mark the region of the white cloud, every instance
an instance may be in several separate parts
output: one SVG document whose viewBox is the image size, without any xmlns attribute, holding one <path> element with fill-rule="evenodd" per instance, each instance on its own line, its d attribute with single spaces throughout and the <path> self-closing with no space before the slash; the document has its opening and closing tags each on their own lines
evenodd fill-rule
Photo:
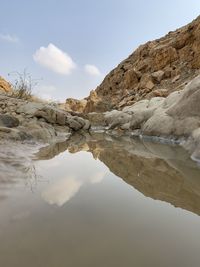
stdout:
<svg viewBox="0 0 200 267">
<path fill-rule="evenodd" d="M 57 73 L 65 75 L 70 74 L 70 73 L 76 66 L 72 59 L 68 54 L 64 52 L 54 45 L 50 43 L 47 47 L 41 47 L 37 50 L 33 56 L 33 59 L 39 64 Z"/>
<path fill-rule="evenodd" d="M 94 65 L 86 64 L 84 67 L 85 72 L 91 75 L 95 76 L 99 76 L 101 74 L 98 68 Z"/>
<path fill-rule="evenodd" d="M 3 41 L 13 43 L 19 43 L 19 38 L 17 36 L 8 34 L 0 34 L 0 40 Z"/>
<path fill-rule="evenodd" d="M 89 181 L 93 184 L 100 183 L 104 178 L 106 174 L 106 173 L 101 171 L 101 172 L 94 173 L 94 174 L 89 177 Z"/>
<path fill-rule="evenodd" d="M 42 192 L 42 196 L 45 201 L 50 204 L 55 204 L 59 206 L 61 206 L 65 203 L 69 201 L 79 190 L 82 184 L 82 182 L 72 177 L 69 178 L 58 180 L 54 183 L 48 186 L 45 191 Z"/>
</svg>

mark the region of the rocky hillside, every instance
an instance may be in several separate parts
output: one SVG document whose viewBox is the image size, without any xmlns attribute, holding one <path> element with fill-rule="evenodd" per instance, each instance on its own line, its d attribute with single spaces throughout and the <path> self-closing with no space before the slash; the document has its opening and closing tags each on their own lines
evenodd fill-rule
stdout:
<svg viewBox="0 0 200 267">
<path fill-rule="evenodd" d="M 89 97 L 79 101 L 71 99 L 66 99 L 66 109 L 81 112 L 102 112 L 111 110 L 115 108 L 120 109 L 125 106 L 131 105 L 136 102 L 142 99 L 149 99 L 156 96 L 167 96 L 172 92 L 176 90 L 180 90 L 192 79 L 199 74 L 200 64 L 200 16 L 189 24 L 168 34 L 162 38 L 152 41 L 138 47 L 128 58 L 123 61 L 113 70 L 107 75 L 103 81 L 95 90 L 90 93 Z"/>
</svg>

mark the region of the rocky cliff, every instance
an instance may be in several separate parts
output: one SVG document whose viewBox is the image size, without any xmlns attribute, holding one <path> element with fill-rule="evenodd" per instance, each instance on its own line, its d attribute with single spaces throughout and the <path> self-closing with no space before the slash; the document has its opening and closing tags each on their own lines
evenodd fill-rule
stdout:
<svg viewBox="0 0 200 267">
<path fill-rule="evenodd" d="M 126 106 L 131 105 L 136 102 L 143 99 L 151 99 L 152 97 L 159 96 L 165 97 L 174 91 L 180 90 L 192 79 L 199 74 L 200 62 L 200 16 L 189 24 L 168 34 L 162 38 L 152 41 L 150 41 L 138 47 L 128 58 L 123 61 L 105 77 L 103 81 L 95 90 L 91 91 L 90 95 L 81 102 L 71 99 L 66 99 L 66 108 L 69 110 L 88 113 L 89 112 L 102 112 L 114 109 L 120 109 Z"/>
</svg>

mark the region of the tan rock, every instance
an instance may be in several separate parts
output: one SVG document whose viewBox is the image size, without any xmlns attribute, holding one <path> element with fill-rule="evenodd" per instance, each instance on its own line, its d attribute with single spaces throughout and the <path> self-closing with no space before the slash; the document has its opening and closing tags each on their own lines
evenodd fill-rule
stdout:
<svg viewBox="0 0 200 267">
<path fill-rule="evenodd" d="M 12 91 L 12 88 L 10 83 L 5 80 L 5 79 L 0 76 L 0 90 L 1 90 L 6 93 L 8 93 Z"/>
<path fill-rule="evenodd" d="M 141 78 L 139 85 L 139 89 L 144 89 L 146 88 L 151 90 L 154 86 L 153 80 L 151 75 L 147 74 L 144 74 Z"/>
<path fill-rule="evenodd" d="M 178 80 L 180 79 L 180 75 L 175 76 L 172 80 L 172 83 L 174 83 Z"/>
<path fill-rule="evenodd" d="M 150 80 L 149 80 L 146 85 L 146 88 L 150 90 L 152 90 L 154 88 L 155 84 Z"/>
<path fill-rule="evenodd" d="M 71 98 L 67 98 L 65 103 L 64 108 L 66 111 L 71 111 L 80 112 L 80 113 L 84 111 L 85 107 L 86 107 L 87 101 L 86 99 L 79 100 Z"/>
<path fill-rule="evenodd" d="M 158 89 L 153 91 L 153 95 L 157 97 L 164 97 L 168 96 L 169 92 L 167 89 Z"/>
<path fill-rule="evenodd" d="M 152 73 L 152 77 L 155 81 L 156 82 L 160 83 L 163 78 L 165 74 L 166 73 L 162 70 L 160 70 Z"/>
<path fill-rule="evenodd" d="M 176 49 L 170 46 L 166 45 L 159 45 L 153 50 L 152 51 L 151 56 L 153 60 L 152 64 L 152 68 L 156 71 L 157 71 L 164 68 L 165 67 L 169 64 L 173 63 L 174 61 L 178 59 L 178 55 Z"/>
<path fill-rule="evenodd" d="M 130 88 L 136 86 L 138 82 L 138 76 L 134 69 L 131 69 L 129 70 L 125 73 L 124 80 L 126 88 Z"/>
</svg>

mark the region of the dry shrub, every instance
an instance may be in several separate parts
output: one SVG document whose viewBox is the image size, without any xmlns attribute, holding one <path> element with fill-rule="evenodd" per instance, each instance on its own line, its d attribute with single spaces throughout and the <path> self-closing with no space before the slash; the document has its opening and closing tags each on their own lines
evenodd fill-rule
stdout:
<svg viewBox="0 0 200 267">
<path fill-rule="evenodd" d="M 36 87 L 37 83 L 36 81 L 32 79 L 31 75 L 30 75 L 25 69 L 23 73 L 15 72 L 10 73 L 9 75 L 15 75 L 16 77 L 13 83 L 12 84 L 12 89 L 11 96 L 16 98 L 28 100 L 30 101 L 34 99 L 33 93 L 32 92 L 35 85 Z"/>
</svg>

